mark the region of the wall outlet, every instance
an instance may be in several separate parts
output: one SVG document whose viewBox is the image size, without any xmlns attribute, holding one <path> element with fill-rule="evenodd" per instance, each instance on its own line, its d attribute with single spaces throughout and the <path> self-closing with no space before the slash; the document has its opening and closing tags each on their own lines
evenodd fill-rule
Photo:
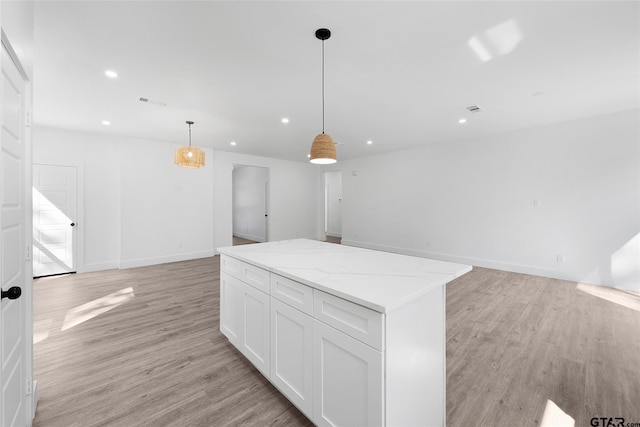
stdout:
<svg viewBox="0 0 640 427">
<path fill-rule="evenodd" d="M 566 262 L 566 258 L 565 256 L 561 254 L 557 254 L 556 258 L 557 262 L 557 263 L 564 264 Z"/>
</svg>

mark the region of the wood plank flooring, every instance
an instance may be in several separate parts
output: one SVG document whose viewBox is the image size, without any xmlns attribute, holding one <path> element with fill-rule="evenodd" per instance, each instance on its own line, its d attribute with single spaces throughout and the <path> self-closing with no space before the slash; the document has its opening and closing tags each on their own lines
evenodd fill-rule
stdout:
<svg viewBox="0 0 640 427">
<path fill-rule="evenodd" d="M 113 270 L 40 279 L 34 282 L 34 362 L 40 397 L 35 422 L 35 427 L 108 426 L 312 426 L 219 332 L 219 257 L 123 270 Z M 576 283 L 478 268 L 447 286 L 447 426 L 539 426 L 549 400 L 576 421 L 575 426 L 588 426 L 590 417 L 624 417 L 627 422 L 640 422 L 640 295 L 611 290 L 608 299 L 618 299 L 618 304 L 578 289 Z"/>
<path fill-rule="evenodd" d="M 233 236 L 233 241 L 232 245 L 235 246 L 240 245 L 257 243 L 258 242 L 247 239 L 241 237 Z"/>
</svg>

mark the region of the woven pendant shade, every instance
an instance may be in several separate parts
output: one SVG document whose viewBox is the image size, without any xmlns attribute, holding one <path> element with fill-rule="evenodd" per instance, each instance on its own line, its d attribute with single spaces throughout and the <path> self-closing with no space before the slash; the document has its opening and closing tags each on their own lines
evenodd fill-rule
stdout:
<svg viewBox="0 0 640 427">
<path fill-rule="evenodd" d="M 310 152 L 310 162 L 316 164 L 332 164 L 337 162 L 336 151 L 335 145 L 331 137 L 327 134 L 321 133 L 316 136 L 312 144 Z"/>
<path fill-rule="evenodd" d="M 195 123 L 192 121 L 186 121 L 186 123 L 189 127 L 189 146 L 181 146 L 174 151 L 174 163 L 180 167 L 193 168 L 199 168 L 204 166 L 205 162 L 205 153 L 197 147 L 191 145 L 191 126 Z"/>
<path fill-rule="evenodd" d="M 204 166 L 205 162 L 205 153 L 197 147 L 191 146 L 181 146 L 175 150 L 174 155 L 174 163 L 179 166 L 183 167 L 192 168 L 199 168 Z"/>
</svg>

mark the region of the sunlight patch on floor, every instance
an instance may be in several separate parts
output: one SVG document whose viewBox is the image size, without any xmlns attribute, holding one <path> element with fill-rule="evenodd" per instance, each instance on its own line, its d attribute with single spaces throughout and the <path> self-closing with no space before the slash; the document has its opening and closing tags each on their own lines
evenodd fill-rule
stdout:
<svg viewBox="0 0 640 427">
<path fill-rule="evenodd" d="M 574 427 L 575 421 L 572 417 L 567 414 L 551 400 L 547 400 L 546 406 L 543 415 L 540 427 Z"/>
<path fill-rule="evenodd" d="M 130 288 L 125 288 L 106 296 L 94 300 L 90 302 L 74 308 L 67 311 L 61 330 L 64 331 L 104 313 L 109 311 L 121 305 L 134 298 L 133 288 L 129 287 Z"/>
<path fill-rule="evenodd" d="M 591 285 L 579 283 L 577 289 L 596 297 L 612 302 L 633 310 L 640 312 L 640 293 L 631 291 L 612 288 L 601 286 Z"/>
<path fill-rule="evenodd" d="M 46 320 L 37 322 L 34 322 L 33 329 L 33 345 L 43 341 L 49 337 L 49 331 L 52 324 L 53 323 L 51 319 Z"/>
</svg>

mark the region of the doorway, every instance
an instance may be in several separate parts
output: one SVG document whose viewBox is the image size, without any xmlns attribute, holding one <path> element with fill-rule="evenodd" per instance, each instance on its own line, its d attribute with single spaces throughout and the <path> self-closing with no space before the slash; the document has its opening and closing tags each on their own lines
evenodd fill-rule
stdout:
<svg viewBox="0 0 640 427">
<path fill-rule="evenodd" d="M 325 172 L 324 177 L 325 224 L 324 229 L 327 240 L 341 239 L 342 235 L 342 211 L 341 207 L 342 199 L 342 171 L 336 171 L 334 172 Z"/>
<path fill-rule="evenodd" d="M 247 165 L 234 165 L 232 175 L 232 227 L 234 244 L 240 244 L 258 242 L 267 242 L 269 238 L 269 168 Z"/>
<path fill-rule="evenodd" d="M 76 209 L 77 203 L 76 168 L 72 166 L 33 164 L 33 276 L 39 277 L 76 272 Z"/>
</svg>

